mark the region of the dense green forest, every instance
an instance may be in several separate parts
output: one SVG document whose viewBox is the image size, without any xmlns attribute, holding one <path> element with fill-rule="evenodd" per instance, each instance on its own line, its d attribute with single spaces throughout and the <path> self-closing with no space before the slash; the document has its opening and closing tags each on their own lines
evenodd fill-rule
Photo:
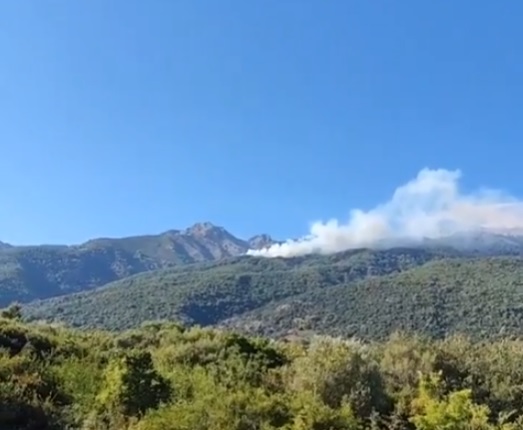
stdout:
<svg viewBox="0 0 523 430">
<path fill-rule="evenodd" d="M 109 429 L 116 430 L 346 430 L 409 429 L 432 430 L 510 430 L 523 428 L 523 340 L 507 340 L 479 343 L 461 337 L 433 340 L 396 334 L 380 343 L 369 343 L 316 336 L 305 342 L 275 342 L 208 328 L 186 328 L 174 323 L 148 323 L 139 328 L 117 334 L 95 330 L 77 331 L 56 325 L 30 324 L 20 322 L 19 308 L 6 309 L 0 318 L 0 427 L 4 430 L 59 430 L 72 429 L 95 430 Z"/>
<path fill-rule="evenodd" d="M 297 334 L 304 335 L 311 332 L 372 340 L 384 339 L 396 330 L 419 333 L 437 338 L 456 333 L 463 333 L 477 339 L 523 335 L 523 266 L 521 257 L 465 257 L 445 251 L 414 249 L 394 249 L 381 251 L 355 250 L 329 256 L 313 256 L 291 259 L 269 259 L 246 257 L 141 274 L 109 285 L 101 289 L 30 304 L 24 310 L 24 315 L 31 320 L 63 321 L 74 326 L 92 328 L 127 329 L 149 320 L 172 320 L 192 324 L 221 326 L 257 335 L 280 337 Z"/>
<path fill-rule="evenodd" d="M 0 318 L 0 428 L 8 430 L 485 430 L 523 430 L 523 259 L 519 256 L 482 256 L 440 248 L 400 248 L 385 250 L 354 250 L 327 256 L 316 255 L 285 259 L 242 257 L 138 273 L 96 289 L 3 309 Z"/>
<path fill-rule="evenodd" d="M 493 257 L 489 258 L 458 259 L 433 261 L 410 270 L 385 276 L 376 276 L 326 289 L 314 289 L 265 306 L 225 321 L 225 326 L 246 330 L 253 334 L 280 336 L 295 332 L 312 330 L 316 332 L 347 337 L 354 336 L 365 339 L 382 339 L 397 330 L 419 333 L 437 338 L 460 333 L 476 338 L 488 338 L 518 336 L 523 336 L 523 259 L 511 257 Z"/>
<path fill-rule="evenodd" d="M 338 285 L 344 285 L 358 279 L 385 275 L 402 271 L 422 265 L 427 262 L 444 258 L 451 258 L 454 254 L 418 249 L 398 249 L 383 251 L 355 250 L 329 256 L 312 256 L 290 259 L 272 259 L 244 257 L 204 264 L 191 265 L 140 274 L 108 285 L 100 289 L 56 298 L 31 304 L 24 311 L 30 319 L 60 320 L 76 326 L 118 329 L 130 328 L 143 321 L 164 319 L 204 325 L 217 324 L 227 319 L 268 304 L 307 292 L 318 291 Z"/>
</svg>

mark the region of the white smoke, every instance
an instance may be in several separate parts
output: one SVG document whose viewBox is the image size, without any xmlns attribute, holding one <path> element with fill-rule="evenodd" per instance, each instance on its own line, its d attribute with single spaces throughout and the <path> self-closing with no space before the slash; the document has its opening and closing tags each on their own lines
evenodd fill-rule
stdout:
<svg viewBox="0 0 523 430">
<path fill-rule="evenodd" d="M 309 235 L 299 240 L 291 240 L 260 250 L 249 250 L 248 255 L 271 257 L 289 257 L 316 253 L 329 254 L 353 248 L 370 247 L 386 244 L 392 245 L 405 240 L 415 241 L 427 238 L 438 238 L 469 230 L 484 229 L 501 232 L 512 231 L 523 232 L 523 202 L 496 190 L 485 189 L 469 194 L 461 194 L 458 183 L 462 172 L 442 169 L 425 169 L 420 171 L 416 178 L 396 189 L 392 197 L 388 202 L 368 211 L 357 209 L 351 211 L 348 222 L 344 225 L 336 220 L 312 223 Z"/>
</svg>

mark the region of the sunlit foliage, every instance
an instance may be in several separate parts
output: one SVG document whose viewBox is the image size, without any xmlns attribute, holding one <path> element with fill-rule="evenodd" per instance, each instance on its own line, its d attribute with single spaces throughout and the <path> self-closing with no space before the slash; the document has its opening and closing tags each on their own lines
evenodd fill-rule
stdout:
<svg viewBox="0 0 523 430">
<path fill-rule="evenodd" d="M 0 319 L 0 428 L 7 430 L 65 429 L 102 430 L 379 430 L 515 430 L 523 428 L 523 340 L 505 340 L 479 343 L 457 336 L 442 340 L 433 340 L 397 334 L 380 343 L 366 343 L 350 340 L 316 337 L 305 343 L 270 341 L 207 328 L 188 328 L 172 323 L 150 323 L 132 331 L 115 334 L 98 331 L 77 331 L 59 326 L 24 323 L 6 312 Z"/>
</svg>

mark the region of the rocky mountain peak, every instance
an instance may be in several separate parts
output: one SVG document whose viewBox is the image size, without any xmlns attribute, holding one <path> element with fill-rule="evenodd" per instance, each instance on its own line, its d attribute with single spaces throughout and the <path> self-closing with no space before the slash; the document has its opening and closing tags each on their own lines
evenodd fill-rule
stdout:
<svg viewBox="0 0 523 430">
<path fill-rule="evenodd" d="M 213 233 L 226 233 L 225 228 L 221 227 L 215 225 L 210 222 L 199 222 L 184 230 L 184 234 L 195 236 L 205 236 L 209 235 Z"/>
<path fill-rule="evenodd" d="M 251 237 L 247 242 L 248 244 L 250 249 L 262 249 L 270 246 L 276 243 L 276 242 L 270 235 L 266 234 L 261 234 Z"/>
</svg>

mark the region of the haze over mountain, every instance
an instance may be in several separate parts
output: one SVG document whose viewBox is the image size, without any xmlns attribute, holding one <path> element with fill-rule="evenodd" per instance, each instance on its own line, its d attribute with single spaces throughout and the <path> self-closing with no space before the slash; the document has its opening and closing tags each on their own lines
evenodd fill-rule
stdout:
<svg viewBox="0 0 523 430">
<path fill-rule="evenodd" d="M 311 225 L 310 234 L 298 240 L 289 240 L 283 243 L 278 243 L 260 250 L 250 250 L 249 255 L 271 257 L 290 257 L 314 253 L 329 254 L 356 248 L 377 248 L 419 244 L 424 244 L 433 240 L 453 243 L 462 246 L 463 244 L 455 240 L 458 236 L 473 237 L 472 242 L 482 241 L 481 234 L 488 241 L 495 237 L 497 242 L 504 236 L 521 236 L 523 232 L 523 202 L 501 191 L 486 188 L 471 192 L 462 192 L 459 187 L 459 181 L 461 174 L 460 170 L 432 169 L 425 168 L 418 173 L 417 177 L 396 189 L 390 200 L 369 210 L 355 209 L 351 211 L 348 222 L 344 224 L 334 219 L 327 222 L 316 222 Z"/>
</svg>

